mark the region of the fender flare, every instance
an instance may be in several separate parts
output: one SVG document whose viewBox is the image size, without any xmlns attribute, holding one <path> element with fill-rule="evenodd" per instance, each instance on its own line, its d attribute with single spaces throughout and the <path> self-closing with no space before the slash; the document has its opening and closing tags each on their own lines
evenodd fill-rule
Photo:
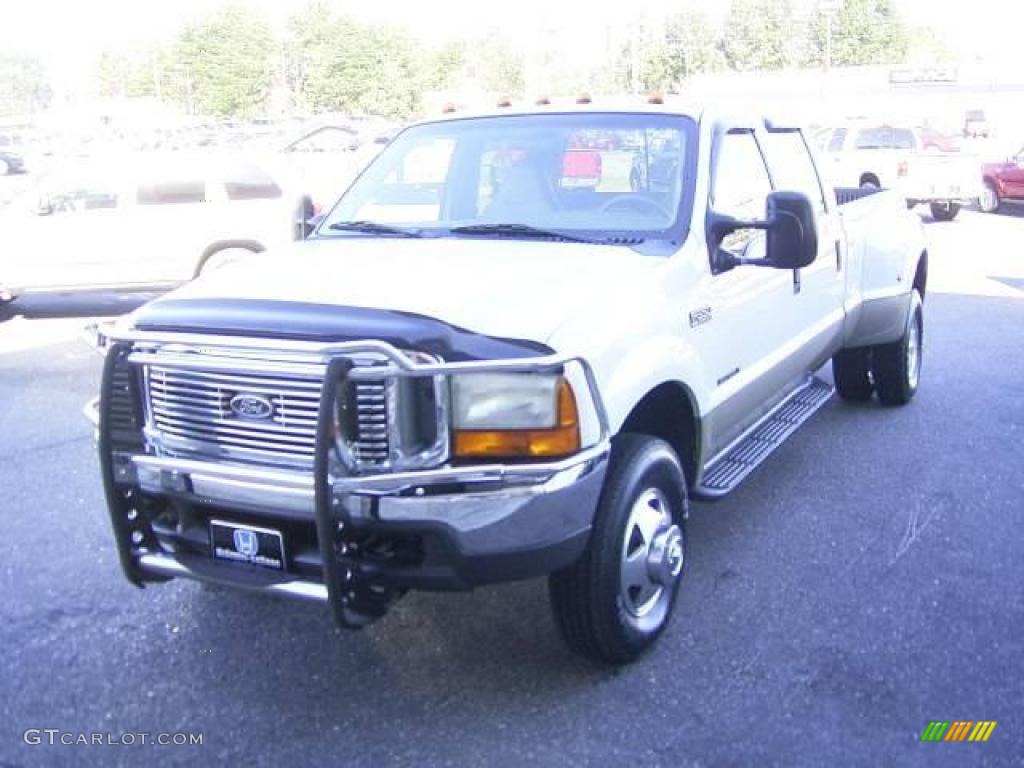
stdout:
<svg viewBox="0 0 1024 768">
<path fill-rule="evenodd" d="M 209 245 L 203 252 L 198 261 L 194 272 L 193 277 L 199 277 L 203 267 L 210 257 L 220 251 L 231 249 L 241 249 L 259 253 L 266 250 L 265 246 L 257 240 L 239 239 L 241 240 L 225 240 L 217 241 Z"/>
</svg>

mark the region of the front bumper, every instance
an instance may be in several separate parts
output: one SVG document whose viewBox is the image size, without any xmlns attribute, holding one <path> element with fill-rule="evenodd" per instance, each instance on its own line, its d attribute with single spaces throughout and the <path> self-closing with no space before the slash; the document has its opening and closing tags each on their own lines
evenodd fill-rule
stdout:
<svg viewBox="0 0 1024 768">
<path fill-rule="evenodd" d="M 331 404 L 347 370 L 339 359 L 329 362 L 322 397 L 313 472 L 273 469 L 228 461 L 205 461 L 155 453 L 141 444 L 129 451 L 113 443 L 109 398 L 101 398 L 94 411 L 107 501 L 122 566 L 128 578 L 136 584 L 184 577 L 330 604 L 341 625 L 356 626 L 407 589 L 454 590 L 542 575 L 574 562 L 586 546 L 605 475 L 609 444 L 606 415 L 598 402 L 600 439 L 579 454 L 554 462 L 464 466 L 363 476 L 350 474 L 329 459 Z M 272 570 L 213 559 L 210 555 L 209 522 L 213 519 L 280 530 L 285 540 L 284 569 Z M 131 356 L 131 346 L 115 341 L 110 347 L 104 372 L 104 392 L 110 391 L 115 361 Z M 594 397 L 597 383 L 583 363 Z"/>
<path fill-rule="evenodd" d="M 415 556 L 388 562 L 352 561 L 355 575 L 394 589 L 456 590 L 543 575 L 577 560 L 586 544 L 606 471 L 606 454 L 596 453 L 554 471 L 510 477 L 505 468 L 485 467 L 473 476 L 463 472 L 461 481 L 445 481 L 446 474 L 408 473 L 388 490 L 354 482 L 332 484 L 331 524 L 343 523 L 347 539 L 376 539 L 415 545 Z M 317 543 L 315 490 L 312 478 L 296 473 L 255 473 L 252 468 L 140 456 L 114 455 L 114 485 L 140 495 L 154 513 L 151 526 L 156 547 L 131 547 L 130 556 L 137 576 L 181 576 L 327 600 L 322 556 Z M 208 555 L 208 522 L 212 518 L 283 529 L 287 542 L 286 571 L 252 574 L 252 567 L 211 561 Z"/>
</svg>

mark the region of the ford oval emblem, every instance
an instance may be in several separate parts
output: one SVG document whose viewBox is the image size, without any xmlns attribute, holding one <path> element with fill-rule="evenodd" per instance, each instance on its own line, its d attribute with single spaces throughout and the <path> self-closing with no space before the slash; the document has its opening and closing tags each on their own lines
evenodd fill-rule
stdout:
<svg viewBox="0 0 1024 768">
<path fill-rule="evenodd" d="M 269 419 L 273 413 L 273 406 L 270 400 L 263 396 L 254 394 L 240 393 L 231 398 L 230 407 L 233 413 L 239 417 L 251 419 Z"/>
</svg>

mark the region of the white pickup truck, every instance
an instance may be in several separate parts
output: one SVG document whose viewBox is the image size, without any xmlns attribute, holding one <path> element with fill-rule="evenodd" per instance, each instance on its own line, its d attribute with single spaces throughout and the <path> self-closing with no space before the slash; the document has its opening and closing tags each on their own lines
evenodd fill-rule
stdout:
<svg viewBox="0 0 1024 768">
<path fill-rule="evenodd" d="M 950 139 L 935 132 L 908 126 L 893 126 L 861 120 L 838 127 L 823 136 L 824 166 L 825 176 L 838 185 L 893 189 L 901 194 L 911 208 L 921 203 L 928 203 L 934 220 L 949 221 L 955 218 L 962 205 L 976 203 L 983 194 L 979 157 L 961 151 Z"/>
<path fill-rule="evenodd" d="M 447 116 L 403 129 L 301 243 L 222 268 L 136 311 L 110 330 L 100 398 L 95 403 L 102 474 L 123 571 L 135 585 L 183 577 L 328 603 L 340 626 L 362 627 L 409 589 L 452 590 L 548 574 L 556 622 L 573 650 L 610 664 L 633 660 L 664 631 L 685 571 L 688 499 L 717 500 L 733 489 L 833 394 L 833 385 L 814 373 L 831 358 L 836 389 L 846 398 L 904 405 L 918 389 L 928 261 L 920 223 L 894 193 L 824 188 L 801 130 L 756 116 L 732 117 L 658 102 L 606 108 L 588 104 Z M 566 153 L 612 146 L 597 179 L 585 185 L 567 171 Z"/>
</svg>

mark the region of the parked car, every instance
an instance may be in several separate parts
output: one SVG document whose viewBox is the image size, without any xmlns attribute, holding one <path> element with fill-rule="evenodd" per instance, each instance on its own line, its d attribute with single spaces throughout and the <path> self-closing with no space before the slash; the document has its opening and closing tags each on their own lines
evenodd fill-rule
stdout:
<svg viewBox="0 0 1024 768">
<path fill-rule="evenodd" d="M 0 230 L 0 283 L 12 297 L 30 293 L 102 289 L 170 289 L 199 275 L 296 237 L 296 218 L 300 200 L 261 167 L 244 159 L 175 153 L 165 156 L 114 157 L 65 166 L 44 178 L 21 202 L 12 204 Z"/>
<path fill-rule="evenodd" d="M 297 187 L 310 196 L 317 206 L 326 207 L 333 203 L 359 173 L 387 143 L 387 135 L 368 135 L 361 133 L 359 124 L 324 124 L 307 131 L 284 146 L 281 157 L 267 160 L 295 180 Z"/>
<path fill-rule="evenodd" d="M 1003 203 L 1024 200 L 1024 146 L 1014 156 L 1007 158 L 1004 162 L 986 164 L 983 168 L 983 182 L 984 186 L 979 203 L 981 210 L 985 212 L 994 212 L 1000 209 Z"/>
<path fill-rule="evenodd" d="M 928 203 L 935 220 L 947 221 L 955 218 L 962 204 L 976 201 L 981 193 L 978 177 L 980 161 L 972 155 L 959 151 L 951 144 L 945 152 L 929 130 L 923 138 L 921 129 L 907 126 L 856 121 L 834 128 L 824 147 L 826 170 L 836 184 L 841 185 L 895 189 L 904 197 L 910 207 L 923 203 Z"/>
<path fill-rule="evenodd" d="M 462 115 L 420 123 L 401 132 L 354 183 L 307 240 L 185 286 L 123 318 L 107 334 L 107 355 L 96 413 L 102 474 L 116 544 L 126 577 L 134 584 L 188 578 L 328 604 L 341 627 L 365 626 L 409 589 L 450 590 L 547 574 L 558 627 L 573 650 L 606 663 L 635 659 L 664 632 L 686 569 L 688 499 L 716 500 L 730 492 L 833 395 L 833 386 L 814 373 L 830 360 L 840 396 L 901 406 L 919 387 L 928 260 L 921 224 L 895 192 L 825 187 L 801 130 L 753 115 L 738 118 L 656 104 L 610 110 L 597 105 Z M 568 138 L 579 131 L 600 131 L 614 142 L 638 135 L 662 146 L 660 183 L 639 189 L 558 183 L 580 161 Z M 587 173 L 623 173 L 587 160 Z"/>
<path fill-rule="evenodd" d="M 0 149 L 0 176 L 5 176 L 9 174 L 24 173 L 26 169 L 24 158 L 19 154 L 9 150 L 4 149 Z"/>
</svg>

